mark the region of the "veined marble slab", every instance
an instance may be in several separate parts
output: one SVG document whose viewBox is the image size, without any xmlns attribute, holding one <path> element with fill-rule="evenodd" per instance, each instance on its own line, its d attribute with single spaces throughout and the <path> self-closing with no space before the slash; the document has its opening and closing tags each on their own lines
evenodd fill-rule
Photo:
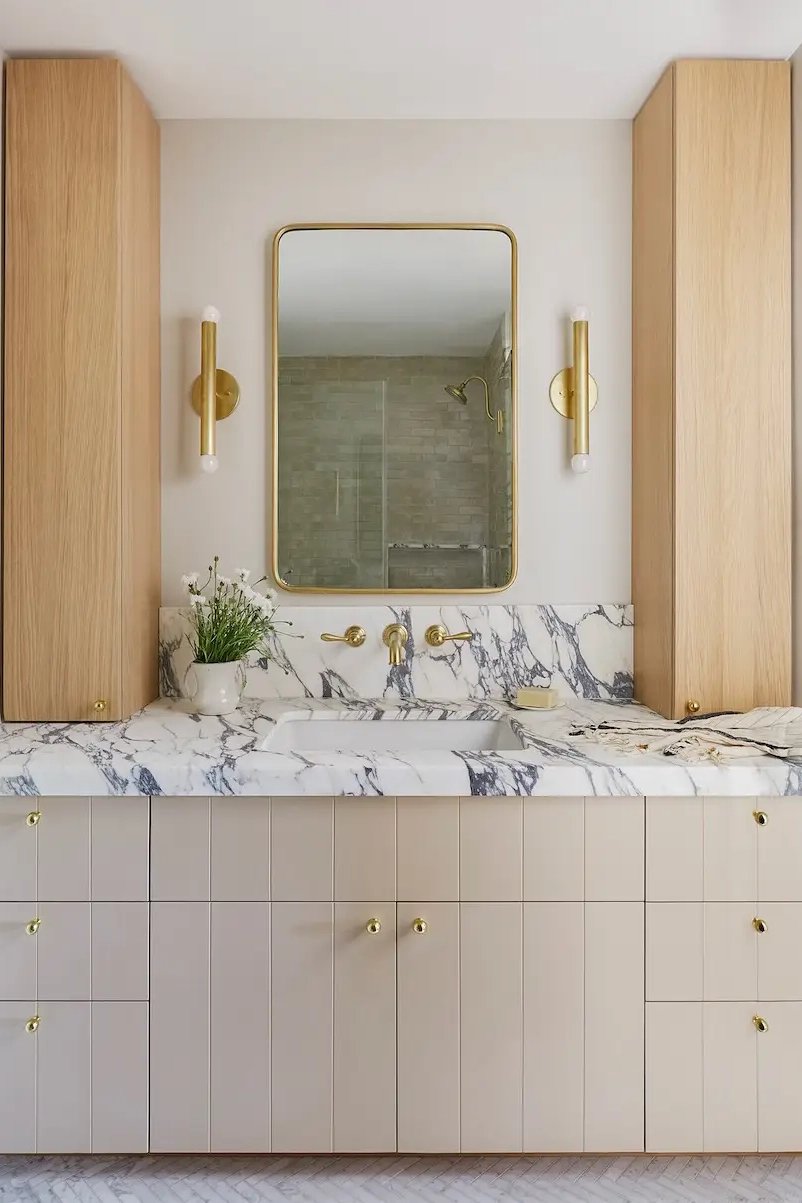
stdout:
<svg viewBox="0 0 802 1203">
<path fill-rule="evenodd" d="M 278 616 L 291 622 L 287 635 L 274 642 L 272 660 L 254 660 L 248 664 L 247 696 L 256 699 L 299 698 L 395 698 L 502 699 L 511 696 L 519 686 L 554 685 L 562 695 L 601 700 L 631 700 L 633 692 L 632 606 L 626 605 L 506 606 L 502 605 L 401 607 L 357 604 L 346 607 L 281 607 Z M 163 607 L 160 613 L 160 692 L 165 697 L 182 697 L 184 677 L 192 660 L 187 610 Z M 411 633 L 401 666 L 388 666 L 388 652 L 381 639 L 385 625 L 400 621 Z M 423 639 L 426 628 L 440 622 L 452 633 L 469 630 L 473 640 L 431 648 Z M 320 641 L 322 631 L 340 634 L 354 622 L 364 627 L 368 637 L 361 648 Z"/>
<path fill-rule="evenodd" d="M 573 726 L 621 717 L 653 719 L 651 712 L 637 705 L 574 700 L 551 712 L 520 712 L 494 700 L 473 702 L 293 700 L 245 702 L 239 713 L 223 718 L 196 716 L 183 701 L 158 701 L 126 722 L 99 724 L 0 724 L 0 795 L 148 795 L 189 796 L 254 795 L 527 796 L 652 795 L 774 796 L 802 794 L 802 762 L 755 757 L 727 765 L 682 763 L 660 755 L 628 755 L 570 734 Z M 313 721 L 322 714 L 329 720 L 401 718 L 409 722 L 446 721 L 450 718 L 505 719 L 514 724 L 526 747 L 514 752 L 417 752 L 387 753 L 308 752 L 302 755 L 272 753 L 262 745 L 286 715 Z"/>
</svg>

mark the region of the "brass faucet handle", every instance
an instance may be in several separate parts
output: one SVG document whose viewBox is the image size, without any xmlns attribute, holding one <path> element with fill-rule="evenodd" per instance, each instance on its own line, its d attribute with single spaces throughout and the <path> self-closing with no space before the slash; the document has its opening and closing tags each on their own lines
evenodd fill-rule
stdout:
<svg viewBox="0 0 802 1203">
<path fill-rule="evenodd" d="M 400 666 L 402 662 L 402 653 L 410 635 L 407 630 L 401 623 L 393 623 L 386 626 L 383 632 L 383 641 L 389 650 L 389 662 L 391 666 Z"/>
<path fill-rule="evenodd" d="M 433 647 L 442 647 L 445 642 L 450 641 L 456 642 L 469 641 L 473 639 L 473 633 L 469 631 L 460 632 L 453 634 L 449 634 L 446 628 L 441 624 L 433 624 L 426 629 L 425 636 L 426 642 Z"/>
<path fill-rule="evenodd" d="M 342 642 L 353 648 L 361 647 L 365 643 L 366 637 L 366 632 L 361 626 L 353 625 L 347 628 L 343 635 L 338 635 L 326 632 L 320 634 L 320 640 L 327 642 Z"/>
</svg>

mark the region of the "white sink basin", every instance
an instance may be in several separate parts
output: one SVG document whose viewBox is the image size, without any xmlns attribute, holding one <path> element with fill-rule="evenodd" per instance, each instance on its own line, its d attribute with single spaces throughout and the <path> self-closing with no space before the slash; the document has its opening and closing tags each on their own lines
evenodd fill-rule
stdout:
<svg viewBox="0 0 802 1203">
<path fill-rule="evenodd" d="M 356 720 L 299 720 L 289 719 L 280 723 L 263 745 L 265 751 L 288 753 L 321 752 L 337 751 L 344 754 L 377 753 L 411 753 L 442 751 L 520 751 L 524 746 L 508 722 L 503 720 L 452 720 L 430 721 L 390 719 L 360 721 Z"/>
</svg>

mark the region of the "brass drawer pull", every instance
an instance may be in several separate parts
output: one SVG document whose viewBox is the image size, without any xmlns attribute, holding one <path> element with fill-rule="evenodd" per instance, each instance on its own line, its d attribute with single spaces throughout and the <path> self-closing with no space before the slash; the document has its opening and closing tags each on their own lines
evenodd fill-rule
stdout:
<svg viewBox="0 0 802 1203">
<path fill-rule="evenodd" d="M 27 1033 L 35 1033 L 38 1029 L 40 1022 L 40 1017 L 36 1015 L 30 1018 L 29 1018 L 25 1025 L 25 1029 Z"/>
<path fill-rule="evenodd" d="M 765 826 L 768 822 L 768 815 L 765 811 L 759 810 L 753 811 L 753 817 L 756 823 L 760 826 Z"/>
<path fill-rule="evenodd" d="M 41 924 L 41 918 L 36 917 L 26 925 L 26 933 L 30 935 L 35 935 L 38 931 Z"/>
<path fill-rule="evenodd" d="M 425 934 L 428 929 L 428 925 L 425 919 L 419 917 L 414 919 L 411 926 L 413 931 L 417 934 Z"/>
<path fill-rule="evenodd" d="M 759 1033 L 763 1033 L 767 1032 L 769 1026 L 766 1020 L 762 1016 L 755 1015 L 753 1018 L 753 1023 L 756 1029 Z"/>
<path fill-rule="evenodd" d="M 761 918 L 755 917 L 752 922 L 752 925 L 757 932 L 761 934 L 767 932 L 767 925 L 765 921 Z"/>
<path fill-rule="evenodd" d="M 93 708 L 95 712 L 100 713 L 104 712 L 107 708 L 107 701 L 104 699 L 97 699 L 93 704 Z"/>
<path fill-rule="evenodd" d="M 366 925 L 366 931 L 370 934 L 378 934 L 381 929 L 381 921 L 377 918 L 374 917 L 369 920 Z"/>
<path fill-rule="evenodd" d="M 26 817 L 26 824 L 30 827 L 36 826 L 39 822 L 42 816 L 41 811 L 30 811 Z"/>
</svg>

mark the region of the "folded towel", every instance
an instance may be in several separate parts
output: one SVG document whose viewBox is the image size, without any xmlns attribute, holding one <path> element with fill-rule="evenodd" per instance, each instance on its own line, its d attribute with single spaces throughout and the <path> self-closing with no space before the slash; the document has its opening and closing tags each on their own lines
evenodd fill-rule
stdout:
<svg viewBox="0 0 802 1203">
<path fill-rule="evenodd" d="M 609 720 L 574 724 L 568 732 L 570 737 L 582 738 L 611 747 L 625 754 L 657 754 L 689 761 L 711 760 L 715 762 L 764 755 L 785 759 L 802 758 L 802 707 L 777 708 L 764 706 L 744 713 L 697 716 L 675 721 L 658 718 Z"/>
</svg>

